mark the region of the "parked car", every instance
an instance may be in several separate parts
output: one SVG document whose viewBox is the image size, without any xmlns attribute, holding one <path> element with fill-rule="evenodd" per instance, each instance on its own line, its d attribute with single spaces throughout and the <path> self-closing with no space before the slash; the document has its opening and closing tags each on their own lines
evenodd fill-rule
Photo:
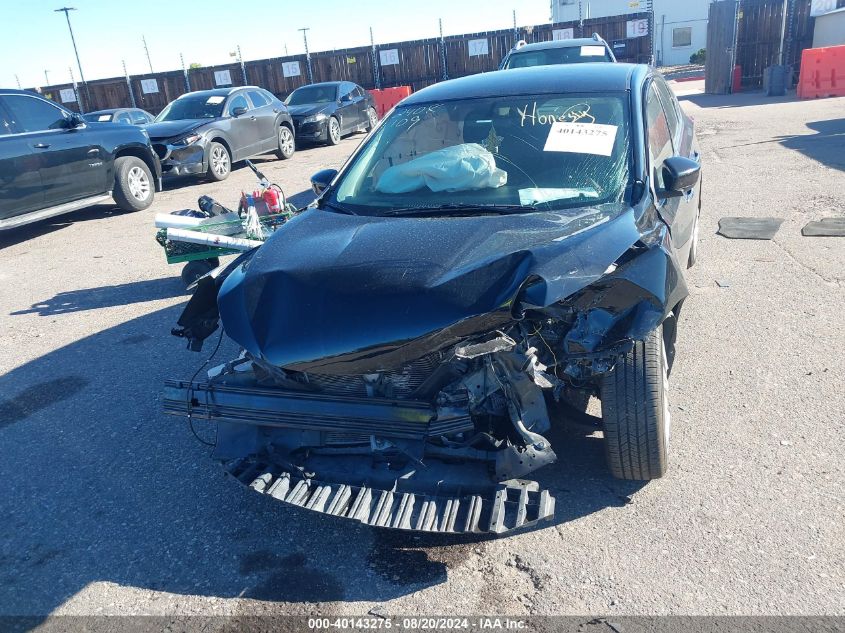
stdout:
<svg viewBox="0 0 845 633">
<path fill-rule="evenodd" d="M 556 461 L 554 443 L 544 434 L 570 420 L 602 430 L 610 472 L 622 479 L 650 480 L 666 473 L 670 436 L 669 373 L 674 357 L 678 314 L 688 294 L 684 270 L 693 263 L 701 197 L 699 152 L 693 126 L 659 72 L 645 65 L 597 63 L 538 67 L 481 74 L 436 84 L 407 97 L 355 151 L 339 172 L 325 169 L 312 178 L 319 200 L 277 230 L 263 245 L 201 279 L 175 330 L 195 348 L 223 322 L 224 332 L 244 350 L 237 360 L 209 372 L 210 380 L 168 382 L 164 403 L 166 412 L 217 421 L 215 452 L 230 473 L 253 489 L 298 506 L 385 527 L 452 532 L 504 532 L 553 515 L 554 499 L 527 475 Z M 589 398 L 601 398 L 601 418 L 586 414 Z"/>
<path fill-rule="evenodd" d="M 611 48 L 606 41 L 596 33 L 590 38 L 582 38 L 539 42 L 530 44 L 520 41 L 505 57 L 500 65 L 500 69 L 522 68 L 535 66 L 563 64 L 603 62 L 617 62 L 616 58 Z"/>
<path fill-rule="evenodd" d="M 120 208 L 130 211 L 141 210 L 151 206 L 156 191 L 161 190 L 161 172 L 159 163 L 146 132 L 138 127 L 112 123 L 89 123 L 81 116 L 32 92 L 0 88 L 0 229 L 9 229 L 106 201 L 112 197 Z"/>
<path fill-rule="evenodd" d="M 259 87 L 223 88 L 186 93 L 173 101 L 146 128 L 161 162 L 164 176 L 193 175 L 204 175 L 213 180 L 220 181 L 228 177 L 232 163 L 267 153 L 275 153 L 279 159 L 289 159 L 295 152 L 295 134 L 293 122 L 285 105 L 271 93 Z"/>
<path fill-rule="evenodd" d="M 142 109 L 136 108 L 116 108 L 95 111 L 83 115 L 87 122 L 111 122 L 124 124 L 143 125 L 150 123 L 156 118 L 153 115 Z"/>
<path fill-rule="evenodd" d="M 311 84 L 296 89 L 284 100 L 295 122 L 298 141 L 324 142 L 335 146 L 343 136 L 360 131 L 370 131 L 379 120 L 372 95 L 360 86 L 351 82 L 340 81 Z"/>
</svg>

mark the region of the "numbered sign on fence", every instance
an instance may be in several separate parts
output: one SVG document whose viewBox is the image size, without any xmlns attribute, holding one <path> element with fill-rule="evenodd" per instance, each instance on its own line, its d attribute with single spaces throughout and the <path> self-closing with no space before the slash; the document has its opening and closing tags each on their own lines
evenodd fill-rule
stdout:
<svg viewBox="0 0 845 633">
<path fill-rule="evenodd" d="M 215 79 L 216 86 L 223 86 L 232 85 L 231 75 L 229 70 L 224 70 L 220 71 L 215 71 L 214 75 Z"/>
<path fill-rule="evenodd" d="M 648 23 L 648 19 L 640 19 L 636 20 L 631 20 L 626 22 L 626 30 L 627 38 L 635 38 L 648 36 L 649 32 Z"/>
<path fill-rule="evenodd" d="M 72 88 L 60 89 L 60 98 L 62 103 L 71 103 L 77 101 L 76 97 L 75 92 Z"/>
<path fill-rule="evenodd" d="M 574 39 L 574 28 L 566 28 L 562 29 L 553 29 L 553 40 L 556 41 Z"/>
<path fill-rule="evenodd" d="M 158 93 L 159 91 L 156 79 L 144 79 L 140 81 L 141 85 L 141 89 L 144 94 L 151 94 Z"/>
<path fill-rule="evenodd" d="M 385 50 L 379 50 L 380 62 L 382 66 L 395 65 L 399 65 L 399 58 L 398 49 L 389 49 Z"/>
<path fill-rule="evenodd" d="M 469 56 L 476 56 L 487 55 L 489 54 L 488 41 L 487 39 L 476 39 L 468 41 L 468 46 Z"/>
<path fill-rule="evenodd" d="M 292 61 L 290 62 L 284 62 L 282 66 L 283 77 L 296 77 L 301 75 L 300 65 L 298 61 Z"/>
<path fill-rule="evenodd" d="M 837 0 L 812 0 L 810 13 L 811 17 L 816 17 L 833 11 L 837 9 Z"/>
</svg>

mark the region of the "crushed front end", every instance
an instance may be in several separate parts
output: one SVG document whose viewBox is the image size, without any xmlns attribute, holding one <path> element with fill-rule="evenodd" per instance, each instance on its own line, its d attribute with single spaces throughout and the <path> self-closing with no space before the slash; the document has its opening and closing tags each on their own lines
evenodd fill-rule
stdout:
<svg viewBox="0 0 845 633">
<path fill-rule="evenodd" d="M 559 219 L 538 220 L 534 230 L 522 217 L 518 233 L 511 230 L 514 218 L 483 218 L 496 250 L 461 248 L 477 227 L 460 219 L 416 225 L 402 219 L 406 242 L 380 258 L 375 245 L 383 243 L 380 225 L 369 220 L 310 210 L 290 222 L 256 252 L 246 254 L 215 275 L 202 278 L 175 331 L 197 350 L 222 319 L 227 334 L 244 348 L 239 357 L 214 369 L 201 382 L 168 381 L 163 401 L 166 413 L 217 423 L 215 455 L 234 478 L 257 491 L 293 505 L 382 527 L 455 533 L 502 533 L 553 517 L 554 498 L 528 475 L 557 460 L 547 433 L 565 412 L 586 418 L 585 403 L 596 391 L 597 380 L 680 304 L 687 293 L 664 225 L 654 222 L 649 232 L 638 228 L 631 211 L 583 229 L 583 225 L 562 226 Z M 449 265 L 432 266 L 435 242 Z M 355 235 L 362 254 L 352 252 L 346 234 Z M 425 246 L 414 230 L 429 232 Z"/>
</svg>

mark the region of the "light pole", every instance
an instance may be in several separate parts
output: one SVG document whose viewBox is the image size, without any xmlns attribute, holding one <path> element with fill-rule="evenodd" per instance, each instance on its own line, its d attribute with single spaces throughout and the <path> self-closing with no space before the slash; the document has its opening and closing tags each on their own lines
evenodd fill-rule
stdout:
<svg viewBox="0 0 845 633">
<path fill-rule="evenodd" d="M 154 74 L 153 66 L 152 65 L 149 50 L 144 35 L 142 35 L 142 40 L 144 48 L 150 69 L 150 74 Z"/>
<path fill-rule="evenodd" d="M 46 85 L 50 86 L 49 78 L 49 74 L 48 76 L 49 70 L 45 69 L 44 71 L 45 77 L 45 81 Z"/>
<path fill-rule="evenodd" d="M 309 83 L 313 83 L 313 78 L 312 71 L 310 54 L 308 49 L 307 36 L 307 32 L 311 28 L 307 27 L 298 29 L 298 30 L 303 32 L 303 37 L 305 49 L 306 57 L 306 63 L 308 78 Z"/>
<path fill-rule="evenodd" d="M 71 24 L 69 17 L 69 12 L 77 9 L 73 7 L 64 7 L 53 11 L 58 12 L 64 12 L 65 14 L 77 62 L 81 80 L 85 87 L 86 95 L 90 106 L 90 92 L 88 88 L 87 83 L 85 80 L 80 61 Z M 84 106 L 80 103 L 80 108 L 84 111 Z"/>
</svg>

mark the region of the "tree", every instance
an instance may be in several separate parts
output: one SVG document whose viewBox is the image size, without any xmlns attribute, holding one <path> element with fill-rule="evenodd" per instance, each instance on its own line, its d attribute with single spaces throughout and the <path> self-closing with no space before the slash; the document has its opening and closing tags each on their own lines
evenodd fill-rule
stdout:
<svg viewBox="0 0 845 633">
<path fill-rule="evenodd" d="M 189 69 L 198 69 L 203 67 L 202 64 L 195 62 L 189 64 Z"/>
</svg>

